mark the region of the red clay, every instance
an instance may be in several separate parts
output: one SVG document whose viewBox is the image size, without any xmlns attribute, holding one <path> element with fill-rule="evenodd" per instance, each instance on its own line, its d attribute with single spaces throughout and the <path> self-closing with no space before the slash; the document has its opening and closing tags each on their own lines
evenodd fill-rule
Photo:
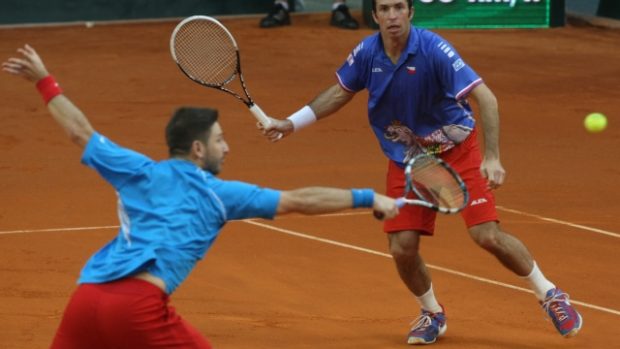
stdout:
<svg viewBox="0 0 620 349">
<path fill-rule="evenodd" d="M 504 228 L 526 241 L 546 275 L 571 294 L 573 300 L 604 308 L 578 305 L 584 317 L 584 328 L 577 338 L 565 341 L 555 331 L 531 294 L 455 275 L 435 267 L 447 268 L 527 288 L 490 256 L 473 245 L 458 217 L 440 217 L 436 237 L 424 239 L 423 254 L 431 266 L 437 295 L 447 310 L 450 326 L 446 336 L 435 345 L 442 348 L 620 348 L 620 299 L 615 286 L 620 284 L 618 251 L 620 247 L 618 163 L 620 108 L 620 31 L 585 27 L 568 27 L 542 30 L 439 30 L 483 77 L 499 98 L 502 121 L 502 160 L 509 174 L 506 185 L 496 193 Z M 379 255 L 292 236 L 247 222 L 230 223 L 203 262 L 171 298 L 179 311 L 220 348 L 404 348 L 408 324 L 418 313 L 417 305 L 398 277 L 387 252 L 385 236 L 369 211 L 352 215 L 321 217 L 286 216 L 267 225 L 371 249 Z M 218 108 L 232 150 L 222 176 L 279 188 L 315 185 L 383 188 L 386 163 L 366 123 L 364 93 L 337 114 L 277 144 L 268 143 L 255 128 L 255 121 L 244 105 L 227 95 L 200 87 L 185 78 L 169 57 L 168 40 L 176 21 L 167 23 L 45 28 L 0 29 L 0 59 L 9 58 L 17 47 L 28 42 L 37 49 L 68 95 L 90 117 L 96 129 L 118 142 L 159 159 L 166 157 L 162 130 L 173 110 L 179 105 L 204 105 Z M 114 192 L 94 172 L 79 164 L 80 149 L 72 145 L 55 125 L 31 85 L 3 74 L 0 78 L 0 194 L 0 348 L 46 348 L 50 342 L 81 267 L 89 255 L 115 235 L 116 216 Z M 296 16 L 291 27 L 260 31 L 257 18 L 223 19 L 241 46 L 242 65 L 250 92 L 263 109 L 277 118 L 289 115 L 334 81 L 334 73 L 351 49 L 372 30 L 344 31 L 328 26 L 328 14 Z M 608 114 L 609 129 L 598 135 L 585 133 L 581 119 L 592 110 Z M 518 213 L 509 209 L 600 229 L 607 235 Z M 100 227 L 90 230 L 70 230 L 79 227 Z"/>
</svg>

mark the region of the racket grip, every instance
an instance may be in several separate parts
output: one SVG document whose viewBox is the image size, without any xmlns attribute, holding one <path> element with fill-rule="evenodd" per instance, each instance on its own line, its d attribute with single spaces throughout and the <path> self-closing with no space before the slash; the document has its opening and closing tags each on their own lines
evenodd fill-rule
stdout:
<svg viewBox="0 0 620 349">
<path fill-rule="evenodd" d="M 269 119 L 263 111 L 257 104 L 253 104 L 249 109 L 255 117 L 264 127 L 268 127 L 271 123 L 270 119 Z"/>
<path fill-rule="evenodd" d="M 405 198 L 401 197 L 402 198 L 397 198 L 395 201 L 395 203 L 398 208 L 402 208 L 406 203 Z M 384 216 L 385 215 L 381 212 L 373 210 L 373 214 L 375 218 L 379 220 L 383 220 Z"/>
</svg>

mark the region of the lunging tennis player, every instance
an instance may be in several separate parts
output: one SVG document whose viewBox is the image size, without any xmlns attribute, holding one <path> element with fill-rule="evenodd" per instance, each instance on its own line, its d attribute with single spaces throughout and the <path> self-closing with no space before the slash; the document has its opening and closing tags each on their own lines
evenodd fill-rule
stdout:
<svg viewBox="0 0 620 349">
<path fill-rule="evenodd" d="M 288 191 L 279 191 L 241 182 L 220 180 L 216 177 L 229 150 L 218 121 L 216 110 L 203 108 L 181 108 L 175 112 L 165 130 L 170 159 L 157 162 L 144 155 L 118 145 L 95 131 L 83 113 L 66 97 L 33 48 L 27 45 L 17 50 L 21 55 L 2 64 L 2 70 L 34 82 L 51 114 L 73 142 L 84 149 L 81 161 L 98 172 L 114 189 L 118 196 L 118 212 L 121 220 L 118 235 L 90 258 L 82 270 L 77 289 L 70 300 L 52 345 L 51 349 L 132 349 L 155 348 L 203 349 L 212 348 L 207 340 L 193 327 L 181 318 L 168 303 L 169 297 L 204 256 L 227 221 L 255 217 L 271 219 L 276 215 L 294 212 L 309 214 L 326 213 L 353 207 L 370 207 L 384 214 L 387 219 L 394 217 L 398 212 L 394 199 L 375 193 L 370 189 L 342 189 L 318 187 L 309 187 Z"/>
</svg>

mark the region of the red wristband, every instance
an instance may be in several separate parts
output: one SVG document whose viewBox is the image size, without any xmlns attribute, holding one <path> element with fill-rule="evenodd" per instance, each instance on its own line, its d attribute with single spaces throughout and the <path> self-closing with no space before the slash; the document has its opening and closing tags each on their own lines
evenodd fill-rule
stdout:
<svg viewBox="0 0 620 349">
<path fill-rule="evenodd" d="M 55 80 L 53 76 L 49 75 L 39 80 L 36 84 L 36 88 L 42 97 L 46 105 L 56 96 L 62 94 L 63 91 Z"/>
</svg>

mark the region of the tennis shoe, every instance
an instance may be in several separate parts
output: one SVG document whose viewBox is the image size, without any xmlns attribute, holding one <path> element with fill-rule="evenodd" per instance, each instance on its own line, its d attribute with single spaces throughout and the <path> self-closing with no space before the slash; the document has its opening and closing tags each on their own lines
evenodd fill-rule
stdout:
<svg viewBox="0 0 620 349">
<path fill-rule="evenodd" d="M 359 28 L 359 24 L 351 15 L 348 7 L 344 4 L 340 4 L 337 8 L 333 10 L 330 23 L 332 25 L 343 29 L 347 29 L 354 30 Z"/>
<path fill-rule="evenodd" d="M 433 343 L 446 332 L 447 328 L 446 317 L 444 311 L 433 313 L 422 309 L 422 314 L 415 320 L 411 323 L 412 327 L 408 335 L 407 343 L 412 345 L 421 344 L 431 344 Z"/>
<path fill-rule="evenodd" d="M 271 28 L 278 27 L 291 24 L 289 12 L 285 7 L 278 3 L 273 6 L 273 7 L 266 17 L 262 18 L 259 24 L 261 28 Z"/>
<path fill-rule="evenodd" d="M 576 335 L 581 328 L 583 323 L 581 315 L 574 308 L 569 301 L 569 295 L 558 288 L 555 288 L 548 291 L 545 299 L 541 304 L 544 310 L 547 314 L 560 334 L 564 337 L 568 338 Z"/>
</svg>

